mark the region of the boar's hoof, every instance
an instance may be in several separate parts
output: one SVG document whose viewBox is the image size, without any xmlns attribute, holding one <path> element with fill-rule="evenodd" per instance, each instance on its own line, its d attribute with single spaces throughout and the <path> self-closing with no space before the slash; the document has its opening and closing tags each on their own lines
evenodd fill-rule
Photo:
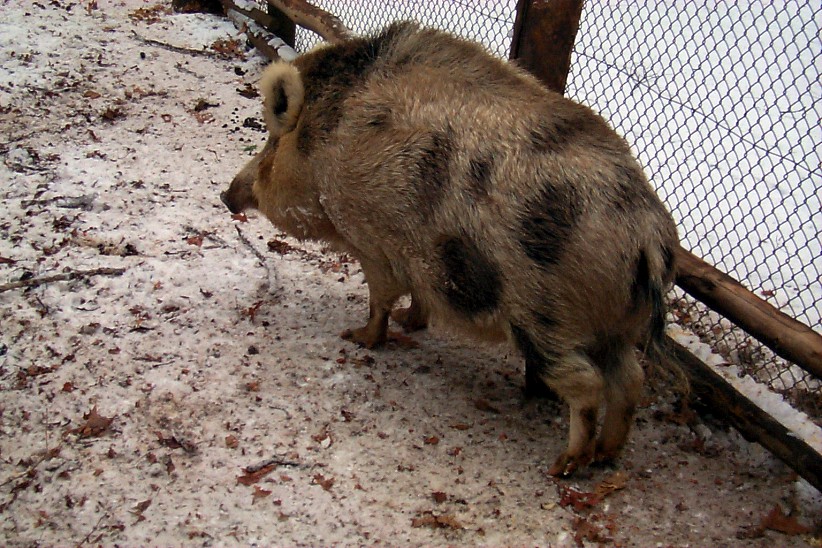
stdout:
<svg viewBox="0 0 822 548">
<path fill-rule="evenodd" d="M 614 464 L 621 452 L 619 448 L 615 449 L 608 449 L 604 448 L 598 443 L 593 459 L 594 463 L 607 466 Z"/>
<path fill-rule="evenodd" d="M 591 462 L 591 454 L 575 455 L 569 455 L 567 452 L 560 455 L 552 466 L 548 471 L 549 475 L 557 477 L 570 477 L 577 469 L 585 466 Z"/>
<path fill-rule="evenodd" d="M 427 319 L 420 309 L 421 308 L 413 306 L 406 308 L 402 308 L 396 309 L 391 312 L 391 316 L 392 320 L 401 326 L 406 333 L 417 331 L 427 328 Z"/>
<path fill-rule="evenodd" d="M 348 340 L 368 349 L 372 349 L 384 345 L 387 340 L 387 332 L 376 333 L 367 326 L 356 329 L 347 329 L 340 335 L 344 340 Z"/>
</svg>

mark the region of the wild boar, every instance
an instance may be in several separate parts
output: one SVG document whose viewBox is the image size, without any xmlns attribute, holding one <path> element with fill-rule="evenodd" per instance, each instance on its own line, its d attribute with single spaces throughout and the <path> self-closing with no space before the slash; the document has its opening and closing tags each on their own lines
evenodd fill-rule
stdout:
<svg viewBox="0 0 822 548">
<path fill-rule="evenodd" d="M 385 342 L 391 308 L 401 295 L 412 294 L 412 308 L 394 315 L 411 329 L 433 321 L 488 340 L 510 340 L 524 355 L 527 373 L 540 379 L 570 406 L 569 446 L 549 470 L 552 475 L 567 475 L 592 460 L 613 460 L 624 446 L 644 378 L 634 350 L 636 342 L 661 340 L 665 319 L 664 294 L 674 275 L 674 252 L 678 239 L 674 222 L 647 180 L 625 141 L 591 110 L 547 89 L 520 68 L 489 55 L 482 47 L 446 33 L 399 22 L 376 34 L 316 48 L 289 63 L 271 64 L 261 81 L 269 140 L 263 149 L 237 176 L 221 197 L 232 213 L 256 207 L 278 227 L 298 238 L 324 241 L 359 258 L 369 289 L 369 317 L 366 326 L 346 331 L 343 336 L 371 348 Z M 599 407 L 606 403 L 600 435 L 596 436 Z"/>
</svg>

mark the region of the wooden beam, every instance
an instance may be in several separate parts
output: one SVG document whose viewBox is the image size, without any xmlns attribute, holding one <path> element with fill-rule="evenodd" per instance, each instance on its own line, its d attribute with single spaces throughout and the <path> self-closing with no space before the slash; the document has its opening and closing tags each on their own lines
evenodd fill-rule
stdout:
<svg viewBox="0 0 822 548">
<path fill-rule="evenodd" d="M 234 0 L 220 0 L 222 4 L 227 17 L 246 34 L 249 42 L 261 53 L 271 61 L 282 59 L 289 60 L 294 58 L 297 54 L 281 37 L 271 35 L 268 29 L 273 23 L 272 16 L 256 7 L 239 6 Z"/>
<path fill-rule="evenodd" d="M 267 8 L 267 13 L 269 17 L 269 23 L 264 26 L 267 30 L 284 41 L 294 49 L 296 41 L 296 25 L 284 12 L 275 6 L 268 4 Z"/>
<path fill-rule="evenodd" d="M 278 9 L 295 23 L 318 34 L 325 40 L 331 43 L 339 42 L 351 37 L 352 33 L 336 16 L 312 5 L 304 0 L 267 0 L 268 4 Z"/>
<path fill-rule="evenodd" d="M 817 451 L 802 440 L 739 392 L 709 366 L 693 355 L 683 346 L 668 337 L 667 343 L 673 360 L 677 362 L 688 377 L 693 391 L 711 410 L 729 423 L 750 441 L 755 441 L 764 447 L 794 470 L 818 490 L 822 491 L 822 457 Z"/>
<path fill-rule="evenodd" d="M 571 61 L 571 54 L 578 29 L 583 4 L 583 0 L 518 0 L 510 58 L 543 81 L 549 89 L 564 94 Z"/>
<path fill-rule="evenodd" d="M 714 310 L 723 315 L 783 358 L 798 365 L 818 378 L 822 379 L 822 335 L 780 311 L 747 289 L 735 280 L 686 250 L 679 248 L 675 253 L 678 272 L 675 282 L 688 293 Z"/>
</svg>

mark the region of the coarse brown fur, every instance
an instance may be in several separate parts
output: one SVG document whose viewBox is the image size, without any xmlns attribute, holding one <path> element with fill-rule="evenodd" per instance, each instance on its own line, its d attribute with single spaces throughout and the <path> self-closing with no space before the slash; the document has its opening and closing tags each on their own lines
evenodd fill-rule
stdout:
<svg viewBox="0 0 822 548">
<path fill-rule="evenodd" d="M 327 241 L 359 258 L 369 287 L 370 309 L 368 324 L 343 335 L 370 348 L 385 342 L 391 308 L 401 295 L 412 294 L 412 308 L 394 314 L 411 330 L 431 320 L 489 340 L 511 339 L 525 357 L 527 368 L 570 404 L 569 448 L 556 461 L 550 473 L 566 475 L 593 459 L 614 459 L 624 444 L 644 378 L 633 348 L 649 331 L 658 339 L 664 326 L 663 292 L 674 277 L 673 250 L 678 243 L 675 225 L 623 140 L 593 111 L 546 89 L 527 73 L 486 53 L 480 46 L 437 31 L 399 22 L 376 35 L 318 48 L 297 58 L 291 65 L 280 63 L 268 69 L 262 83 L 270 138 L 264 150 L 237 176 L 222 198 L 232 211 L 257 207 L 276 225 L 299 238 Z M 598 440 L 595 435 L 599 406 L 605 402 L 605 416 Z"/>
</svg>

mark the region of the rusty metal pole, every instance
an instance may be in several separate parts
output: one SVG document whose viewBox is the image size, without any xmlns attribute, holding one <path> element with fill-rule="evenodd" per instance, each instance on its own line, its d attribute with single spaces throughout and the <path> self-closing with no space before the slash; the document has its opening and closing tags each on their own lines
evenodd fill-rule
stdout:
<svg viewBox="0 0 822 548">
<path fill-rule="evenodd" d="M 578 29 L 584 0 L 519 0 L 510 54 L 510 58 L 544 82 L 549 89 L 564 94 L 571 61 L 571 54 Z"/>
</svg>

